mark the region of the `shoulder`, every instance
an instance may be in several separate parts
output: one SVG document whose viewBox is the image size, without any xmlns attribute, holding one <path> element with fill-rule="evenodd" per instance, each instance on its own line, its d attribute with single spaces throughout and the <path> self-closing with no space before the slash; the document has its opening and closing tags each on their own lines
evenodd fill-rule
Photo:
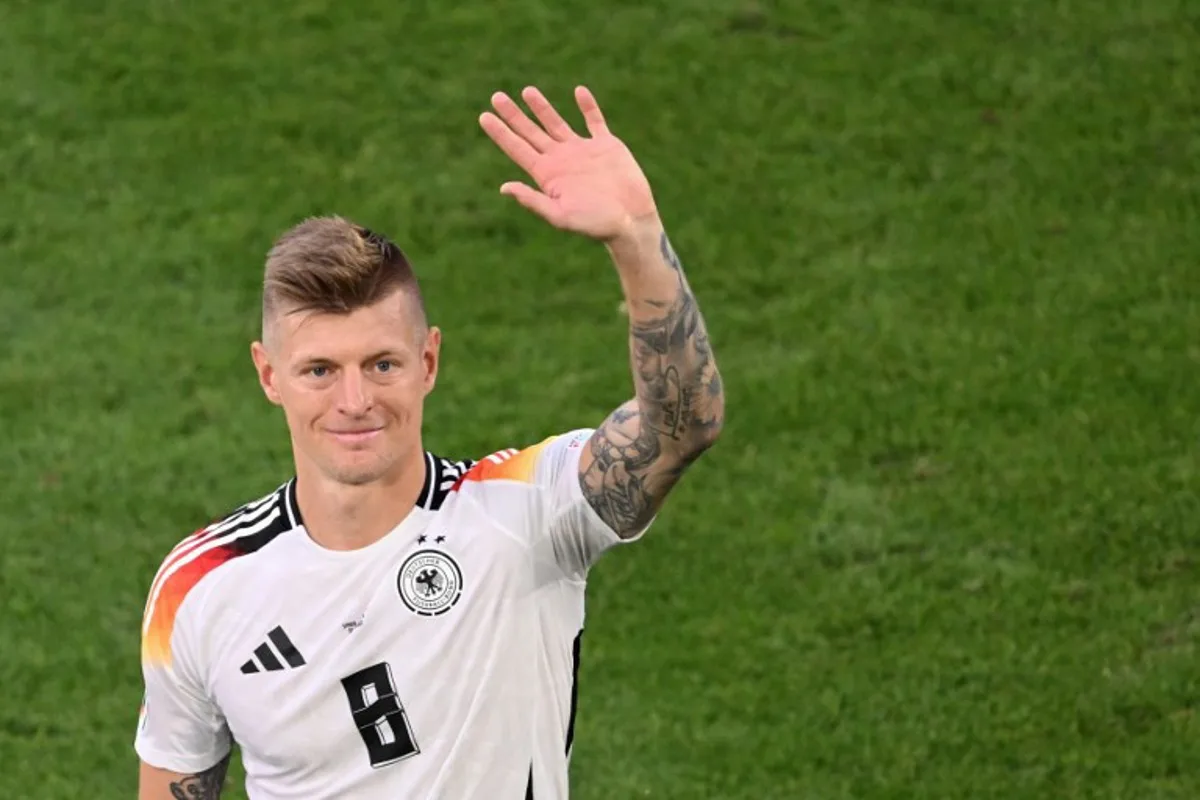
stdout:
<svg viewBox="0 0 1200 800">
<path fill-rule="evenodd" d="M 171 656 L 171 642 L 180 610 L 189 598 L 194 597 L 208 579 L 228 563 L 259 552 L 282 534 L 296 527 L 298 517 L 294 494 L 294 481 L 289 481 L 271 492 L 224 514 L 176 543 L 159 564 L 149 590 L 143 616 L 143 658 L 150 662 L 169 663 Z"/>
<path fill-rule="evenodd" d="M 221 515 L 176 543 L 162 561 L 155 577 L 155 584 L 174 578 L 185 571 L 198 572 L 202 566 L 208 571 L 234 558 L 257 552 L 279 535 L 297 526 L 298 514 L 294 490 L 294 480 L 290 480 L 270 492 Z"/>
<path fill-rule="evenodd" d="M 578 429 L 567 432 L 551 435 L 536 443 L 517 448 L 512 447 L 499 450 L 473 462 L 460 478 L 457 487 L 467 483 L 521 484 L 532 486 L 543 485 L 553 481 L 562 467 L 570 462 L 586 444 L 593 429 Z"/>
</svg>

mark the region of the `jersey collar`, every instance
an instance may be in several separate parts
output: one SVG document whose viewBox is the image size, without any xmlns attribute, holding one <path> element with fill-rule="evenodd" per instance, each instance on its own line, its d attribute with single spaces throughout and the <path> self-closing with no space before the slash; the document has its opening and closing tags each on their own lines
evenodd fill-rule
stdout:
<svg viewBox="0 0 1200 800">
<path fill-rule="evenodd" d="M 452 462 L 424 451 L 424 477 L 422 487 L 416 502 L 416 507 L 427 510 L 437 510 L 461 475 L 472 462 Z M 294 528 L 304 525 L 297 499 L 296 492 L 297 477 L 293 476 L 283 487 L 284 503 L 289 525 Z"/>
</svg>

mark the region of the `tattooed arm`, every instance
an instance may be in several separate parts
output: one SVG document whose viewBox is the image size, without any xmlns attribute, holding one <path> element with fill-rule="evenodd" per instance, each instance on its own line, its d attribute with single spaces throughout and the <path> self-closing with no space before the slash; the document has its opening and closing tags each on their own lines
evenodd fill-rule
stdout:
<svg viewBox="0 0 1200 800">
<path fill-rule="evenodd" d="M 533 179 L 537 188 L 512 180 L 501 185 L 501 191 L 554 226 L 604 242 L 613 259 L 623 287 L 630 320 L 630 344 L 636 397 L 613 412 L 593 433 L 579 460 L 579 484 L 590 506 L 621 538 L 631 538 L 646 526 L 686 468 L 715 441 L 724 420 L 724 395 L 702 318 L 678 260 L 665 233 L 648 180 L 626 144 L 613 135 L 594 95 L 586 86 L 576 86 L 574 94 L 589 135 L 579 136 L 537 87 L 526 87 L 521 95 L 538 121 L 533 122 L 505 92 L 492 94 L 493 110 L 480 114 L 479 123 L 495 144 Z"/>
<path fill-rule="evenodd" d="M 138 800 L 219 800 L 231 758 L 230 754 L 210 768 L 197 774 L 187 775 L 157 768 L 142 762 L 139 781 Z"/>
<path fill-rule="evenodd" d="M 688 466 L 714 443 L 724 422 L 724 393 L 702 316 L 658 214 L 637 221 L 630 235 L 607 242 L 624 291 L 630 322 L 630 350 L 636 397 L 617 408 L 595 431 L 580 458 L 579 477 L 585 497 L 601 517 L 622 537 L 633 536 L 649 522 Z"/>
</svg>

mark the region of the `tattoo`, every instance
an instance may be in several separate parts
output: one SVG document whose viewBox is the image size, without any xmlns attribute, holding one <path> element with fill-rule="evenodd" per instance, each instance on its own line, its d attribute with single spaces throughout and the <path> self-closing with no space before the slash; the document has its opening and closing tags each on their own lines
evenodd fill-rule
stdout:
<svg viewBox="0 0 1200 800">
<path fill-rule="evenodd" d="M 177 800 L 217 800 L 222 790 L 232 754 L 230 753 L 214 766 L 203 772 L 186 777 L 179 781 L 170 783 L 171 796 Z"/>
<path fill-rule="evenodd" d="M 583 476 L 581 484 L 589 502 L 602 518 L 620 532 L 638 529 L 648 522 L 654 512 L 645 474 L 662 452 L 657 435 L 647 427 L 640 424 L 640 414 L 634 403 L 628 403 L 613 412 L 591 437 L 589 450 L 594 459 Z"/>
<path fill-rule="evenodd" d="M 660 252 L 665 262 L 677 272 L 682 272 L 682 265 L 665 231 L 660 236 Z"/>
<path fill-rule="evenodd" d="M 595 511 L 621 535 L 631 534 L 647 524 L 682 473 L 713 443 L 724 421 L 724 394 L 704 322 L 668 236 L 662 233 L 659 253 L 678 278 L 674 297 L 666 301 L 642 298 L 644 305 L 657 311 L 649 319 L 631 319 L 629 334 L 637 398 L 614 411 L 596 431 L 590 442 L 591 462 L 580 479 L 585 495 Z"/>
<path fill-rule="evenodd" d="M 630 326 L 638 397 L 641 409 L 648 414 L 643 420 L 659 433 L 677 442 L 687 443 L 701 440 L 718 429 L 723 421 L 723 398 L 720 378 L 713 357 L 706 328 L 677 257 L 664 231 L 661 238 L 661 249 L 664 259 L 678 274 L 677 296 L 663 315 L 655 319 L 634 321 Z"/>
</svg>

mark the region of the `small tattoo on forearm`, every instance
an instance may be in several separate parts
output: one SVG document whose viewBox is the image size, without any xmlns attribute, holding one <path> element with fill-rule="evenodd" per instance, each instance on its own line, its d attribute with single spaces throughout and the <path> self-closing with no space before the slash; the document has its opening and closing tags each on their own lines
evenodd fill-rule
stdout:
<svg viewBox="0 0 1200 800">
<path fill-rule="evenodd" d="M 170 783 L 169 787 L 172 797 L 176 800 L 218 800 L 222 791 L 230 761 L 231 753 L 208 770 L 194 775 L 188 776 L 177 782 Z"/>
</svg>

